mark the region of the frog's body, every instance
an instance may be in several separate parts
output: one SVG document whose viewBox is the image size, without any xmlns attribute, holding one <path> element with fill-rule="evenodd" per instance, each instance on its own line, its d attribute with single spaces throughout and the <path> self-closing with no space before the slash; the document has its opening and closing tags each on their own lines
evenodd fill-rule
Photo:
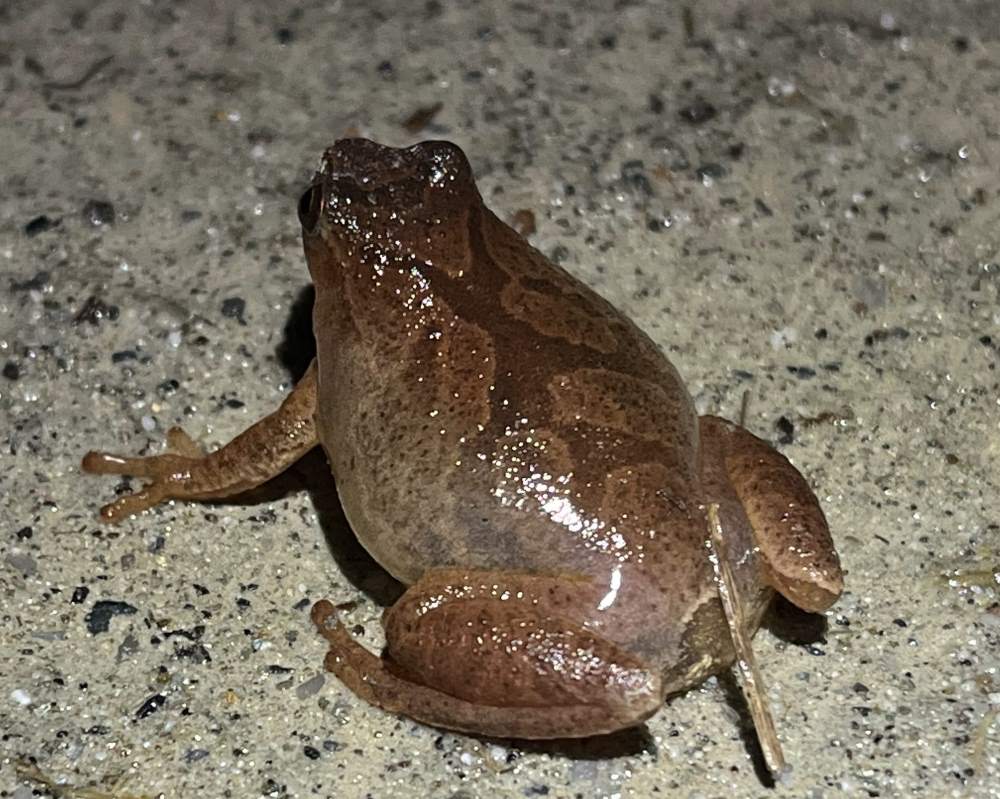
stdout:
<svg viewBox="0 0 1000 799">
<path fill-rule="evenodd" d="M 326 663 L 355 691 L 376 704 L 442 726 L 512 737 L 555 737 L 596 734 L 636 723 L 655 711 L 667 693 L 689 687 L 732 662 L 733 651 L 706 551 L 706 505 L 718 504 L 739 590 L 754 630 L 775 588 L 809 611 L 827 607 L 841 591 L 840 567 L 819 506 L 802 477 L 781 455 L 743 429 L 715 417 L 698 417 L 676 370 L 650 340 L 607 302 L 540 254 L 483 206 L 464 155 L 454 145 L 432 141 L 399 151 L 361 139 L 334 144 L 300 206 L 306 253 L 317 294 L 314 315 L 317 361 L 280 410 L 216 453 L 202 457 L 181 433 L 171 433 L 177 454 L 138 460 L 91 453 L 84 464 L 91 471 L 139 473 L 155 478 L 145 492 L 110 505 L 105 516 L 115 518 L 171 496 L 218 497 L 268 478 L 318 442 L 326 448 L 348 521 L 378 563 L 411 589 L 386 613 L 387 654 L 378 660 L 328 621 L 333 607 L 321 601 L 313 616 L 333 645 Z M 253 462 L 240 467 L 237 455 L 253 446 Z"/>
</svg>

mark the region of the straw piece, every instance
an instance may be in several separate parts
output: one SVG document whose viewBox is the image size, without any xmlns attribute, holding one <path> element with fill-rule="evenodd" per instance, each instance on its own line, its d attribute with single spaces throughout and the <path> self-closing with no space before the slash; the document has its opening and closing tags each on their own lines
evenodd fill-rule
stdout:
<svg viewBox="0 0 1000 799">
<path fill-rule="evenodd" d="M 718 513 L 718 504 L 708 505 L 709 538 L 707 542 L 715 575 L 715 580 L 728 624 L 737 657 L 736 663 L 740 685 L 746 699 L 766 764 L 776 782 L 784 781 L 790 772 L 777 736 L 763 680 L 755 659 L 745 621 L 745 612 L 737 590 Z"/>
</svg>

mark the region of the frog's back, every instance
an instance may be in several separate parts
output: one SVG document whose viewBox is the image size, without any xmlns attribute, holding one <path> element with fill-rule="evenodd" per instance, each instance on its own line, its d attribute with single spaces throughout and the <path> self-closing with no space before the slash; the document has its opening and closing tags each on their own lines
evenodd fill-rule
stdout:
<svg viewBox="0 0 1000 799">
<path fill-rule="evenodd" d="M 602 583 L 649 596 L 672 592 L 679 608 L 705 583 L 700 569 L 673 576 L 698 548 L 704 533 L 692 498 L 699 496 L 697 422 L 690 399 L 674 368 L 643 332 L 602 298 L 535 250 L 483 206 L 463 156 L 452 146 L 428 142 L 427 148 L 452 148 L 417 154 L 420 162 L 438 175 L 420 191 L 381 199 L 367 238 L 339 252 L 340 268 L 313 269 L 317 290 L 316 330 L 319 347 L 321 431 L 348 519 L 364 545 L 391 574 L 410 584 L 428 569 L 442 566 L 589 575 Z"/>
</svg>

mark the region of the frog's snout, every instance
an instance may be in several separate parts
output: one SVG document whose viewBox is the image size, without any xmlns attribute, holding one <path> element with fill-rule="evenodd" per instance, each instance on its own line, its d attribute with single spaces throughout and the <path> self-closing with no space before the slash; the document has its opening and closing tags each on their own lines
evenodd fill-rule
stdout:
<svg viewBox="0 0 1000 799">
<path fill-rule="evenodd" d="M 413 176 L 415 166 L 412 158 L 408 158 L 408 151 L 387 146 L 362 138 L 339 139 L 325 151 L 320 172 L 335 184 L 347 189 L 371 191 L 387 184 L 399 182 Z"/>
</svg>

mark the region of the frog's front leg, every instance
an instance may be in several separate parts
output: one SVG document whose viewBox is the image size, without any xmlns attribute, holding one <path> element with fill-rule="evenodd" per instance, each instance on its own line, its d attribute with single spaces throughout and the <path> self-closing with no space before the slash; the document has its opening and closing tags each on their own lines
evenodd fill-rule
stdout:
<svg viewBox="0 0 1000 799">
<path fill-rule="evenodd" d="M 167 499 L 217 499 L 236 495 L 259 485 L 276 476 L 318 443 L 314 420 L 317 390 L 315 360 L 278 410 L 259 421 L 216 451 L 207 454 L 180 428 L 172 428 L 168 433 L 169 453 L 147 457 L 131 457 L 96 451 L 87 452 L 82 462 L 82 469 L 88 473 L 131 475 L 151 480 L 140 491 L 120 497 L 102 508 L 100 514 L 105 521 L 113 522 L 151 507 Z"/>
<path fill-rule="evenodd" d="M 724 472 L 748 517 L 759 552 L 766 582 L 800 608 L 812 612 L 826 610 L 843 591 L 843 578 L 838 557 L 823 513 L 818 501 L 805 479 L 787 459 L 768 444 L 737 425 L 718 417 L 704 416 L 699 419 L 699 433 L 704 469 Z"/>
<path fill-rule="evenodd" d="M 334 607 L 324 599 L 313 607 L 312 618 L 331 645 L 324 664 L 358 696 L 379 707 L 437 727 L 490 736 L 531 739 L 595 736 L 639 724 L 661 706 L 665 697 L 659 672 L 571 617 L 589 580 L 524 574 L 439 570 L 424 575 L 383 616 L 388 646 L 380 659 L 356 642 L 335 617 Z"/>
</svg>

